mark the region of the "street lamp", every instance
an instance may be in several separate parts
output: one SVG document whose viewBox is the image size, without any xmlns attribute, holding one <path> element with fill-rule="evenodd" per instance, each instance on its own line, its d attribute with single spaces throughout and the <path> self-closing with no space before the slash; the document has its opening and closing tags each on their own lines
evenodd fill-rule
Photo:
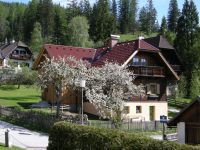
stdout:
<svg viewBox="0 0 200 150">
<path fill-rule="evenodd" d="M 81 123 L 83 126 L 83 88 L 85 87 L 86 81 L 85 79 L 81 78 L 80 81 L 80 85 L 82 94 L 81 98 L 82 96 L 81 105 Z"/>
</svg>

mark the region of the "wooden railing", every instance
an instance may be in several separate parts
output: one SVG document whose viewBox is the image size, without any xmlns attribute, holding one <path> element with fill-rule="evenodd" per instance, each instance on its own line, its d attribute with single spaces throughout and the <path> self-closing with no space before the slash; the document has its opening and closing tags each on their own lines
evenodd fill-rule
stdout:
<svg viewBox="0 0 200 150">
<path fill-rule="evenodd" d="M 31 55 L 27 54 L 22 54 L 14 55 L 16 54 L 12 54 L 11 53 L 10 58 L 15 59 L 17 59 L 26 60 L 31 58 Z"/>
<path fill-rule="evenodd" d="M 135 75 L 148 76 L 156 76 L 163 77 L 165 76 L 164 67 L 156 66 L 143 66 L 131 65 L 132 68 L 133 66 L 134 73 Z"/>
</svg>

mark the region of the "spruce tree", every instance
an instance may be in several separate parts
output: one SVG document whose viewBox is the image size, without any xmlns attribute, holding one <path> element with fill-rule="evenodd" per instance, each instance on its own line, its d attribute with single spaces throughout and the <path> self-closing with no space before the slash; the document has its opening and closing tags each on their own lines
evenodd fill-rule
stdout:
<svg viewBox="0 0 200 150">
<path fill-rule="evenodd" d="M 129 4 L 130 2 L 129 11 L 129 29 L 132 33 L 133 32 L 136 30 L 136 25 L 137 11 L 137 0 L 130 0 Z"/>
<path fill-rule="evenodd" d="M 159 31 L 161 35 L 165 35 L 167 31 L 167 22 L 165 16 L 163 16 L 161 24 L 160 31 Z"/>
<path fill-rule="evenodd" d="M 23 34 L 24 32 L 24 38 L 25 42 L 30 42 L 31 38 L 31 32 L 33 31 L 34 25 L 34 24 L 37 20 L 37 16 L 38 10 L 37 11 L 38 6 L 38 2 L 37 0 L 33 0 L 29 2 L 27 7 L 25 11 L 23 16 L 24 18 L 23 24 L 24 28 Z"/>
<path fill-rule="evenodd" d="M 66 44 L 67 32 L 67 23 L 65 17 L 64 10 L 61 8 L 63 7 L 57 6 L 55 8 L 54 22 L 53 33 L 53 42 L 57 44 Z"/>
<path fill-rule="evenodd" d="M 117 5 L 116 0 L 112 0 L 112 13 L 115 19 L 116 21 L 117 19 Z"/>
<path fill-rule="evenodd" d="M 153 5 L 153 1 L 152 0 L 148 0 L 148 2 L 146 6 L 147 7 L 142 7 L 142 9 L 140 11 L 139 16 L 140 30 L 147 33 L 148 34 L 149 34 L 155 31 L 156 21 L 157 12 Z"/>
<path fill-rule="evenodd" d="M 128 33 L 129 29 L 129 18 L 130 20 L 129 15 L 129 0 L 120 0 L 120 6 L 119 15 L 119 19 L 120 29 L 121 33 Z"/>
<path fill-rule="evenodd" d="M 113 16 L 110 12 L 110 9 L 108 0 L 99 0 L 97 3 L 97 5 L 94 5 L 91 24 L 90 23 L 91 28 L 90 30 L 90 34 L 92 38 L 95 42 L 100 41 L 98 40 L 104 41 L 109 37 L 111 33 L 116 30 L 116 26 L 115 21 Z"/>
<path fill-rule="evenodd" d="M 174 32 L 176 32 L 176 29 L 179 15 L 179 11 L 178 7 L 177 0 L 170 0 L 168 14 L 167 23 L 168 21 L 168 27 L 169 31 Z"/>
<path fill-rule="evenodd" d="M 194 52 L 192 48 L 197 38 L 198 33 L 198 29 L 199 19 L 197 10 L 195 5 L 193 1 L 191 0 L 192 1 L 185 0 L 185 3 L 184 3 L 181 15 L 178 20 L 177 29 L 177 33 L 175 41 L 175 45 L 179 53 L 182 58 L 183 61 L 184 59 L 185 72 L 187 80 L 187 96 L 191 95 L 190 94 L 190 90 L 192 74 L 192 70 L 194 66 L 193 62 L 194 58 L 193 59 L 194 53 Z"/>
</svg>

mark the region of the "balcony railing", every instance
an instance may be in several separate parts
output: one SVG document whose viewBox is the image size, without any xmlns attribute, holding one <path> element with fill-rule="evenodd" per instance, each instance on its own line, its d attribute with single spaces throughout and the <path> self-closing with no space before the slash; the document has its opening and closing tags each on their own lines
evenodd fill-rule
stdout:
<svg viewBox="0 0 200 150">
<path fill-rule="evenodd" d="M 144 76 L 150 76 L 161 77 L 165 77 L 164 67 L 156 66 L 144 66 L 130 65 L 134 68 L 133 69 L 135 75 Z"/>
<path fill-rule="evenodd" d="M 31 58 L 31 55 L 27 54 L 17 54 L 19 55 L 15 54 L 11 54 L 10 57 L 11 59 L 15 59 L 26 60 Z"/>
</svg>

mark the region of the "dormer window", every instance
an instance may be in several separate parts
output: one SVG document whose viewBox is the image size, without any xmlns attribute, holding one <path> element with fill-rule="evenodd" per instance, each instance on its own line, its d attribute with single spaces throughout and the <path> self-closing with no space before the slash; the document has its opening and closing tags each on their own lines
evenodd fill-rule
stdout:
<svg viewBox="0 0 200 150">
<path fill-rule="evenodd" d="M 134 59 L 133 57 L 133 65 L 139 65 L 139 58 L 135 57 Z"/>
<path fill-rule="evenodd" d="M 147 62 L 145 58 L 142 58 L 141 60 L 141 64 L 142 66 L 146 66 L 147 64 Z"/>
</svg>

